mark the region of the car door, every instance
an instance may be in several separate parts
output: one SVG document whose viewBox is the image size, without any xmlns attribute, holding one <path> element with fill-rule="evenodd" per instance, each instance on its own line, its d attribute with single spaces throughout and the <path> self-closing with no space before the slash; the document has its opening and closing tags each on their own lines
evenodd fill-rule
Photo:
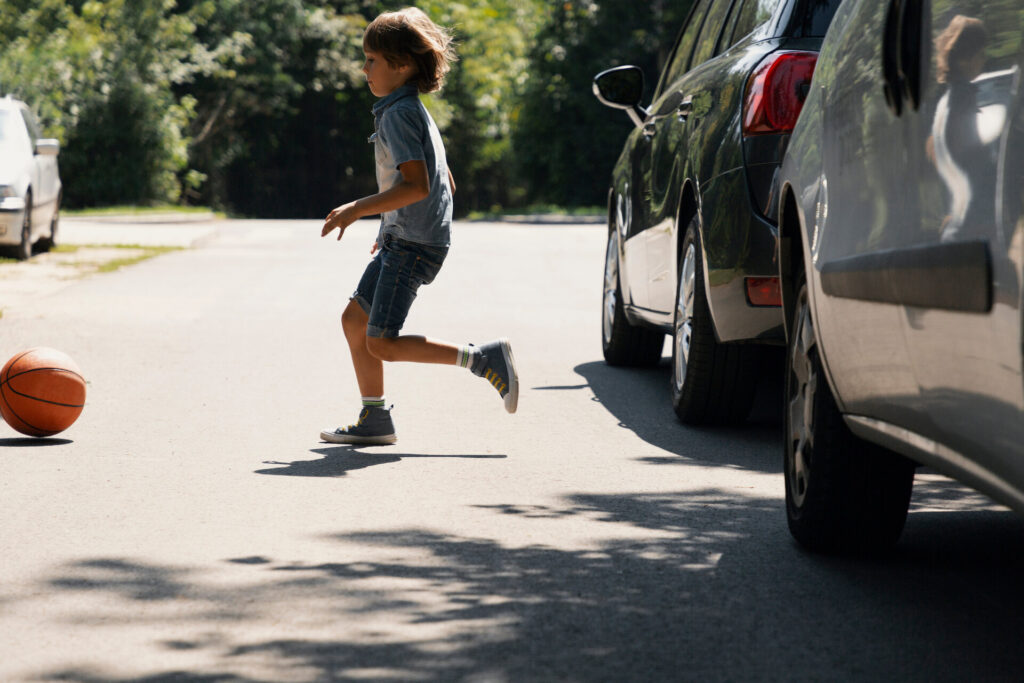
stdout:
<svg viewBox="0 0 1024 683">
<path fill-rule="evenodd" d="M 655 160 L 664 155 L 672 156 L 679 147 L 683 131 L 678 118 L 678 83 L 686 74 L 697 38 L 708 12 L 715 5 L 709 0 L 697 0 L 681 30 L 669 60 L 661 75 L 651 108 L 640 133 L 634 159 L 634 219 L 640 228 L 633 240 L 633 247 L 644 261 L 644 300 L 642 307 L 650 311 L 664 313 L 672 309 L 670 300 L 667 310 L 663 304 L 657 305 L 652 297 L 652 283 L 658 285 L 664 270 L 658 246 L 671 236 L 671 220 L 666 224 L 665 217 L 672 209 L 665 204 L 670 201 L 664 186 L 660 186 L 663 177 L 656 175 L 654 167 Z M 652 253 L 657 257 L 651 262 Z"/>
<path fill-rule="evenodd" d="M 1024 132 L 1021 116 L 1021 84 L 1022 50 L 1018 20 L 1024 3 L 1019 0 L 945 3 L 905 2 L 900 12 L 921 27 L 921 37 L 897 36 L 896 54 L 910 52 L 917 46 L 935 51 L 931 58 L 920 59 L 920 106 L 904 102 L 902 116 L 914 121 L 910 153 L 921 156 L 923 169 L 915 184 L 920 208 L 912 250 L 918 255 L 919 287 L 928 293 L 915 305 L 904 307 L 902 325 L 923 410 L 929 418 L 921 434 L 959 452 L 976 454 L 984 467 L 1006 478 L 1018 469 L 1017 481 L 1024 480 L 1021 450 L 1024 443 L 1021 306 L 1022 238 L 1021 209 Z"/>
<path fill-rule="evenodd" d="M 852 26 L 827 43 L 818 62 L 822 77 L 813 84 L 821 94 L 821 145 L 822 173 L 817 186 L 814 230 L 808 235 L 808 246 L 824 297 L 815 301 L 814 317 L 817 336 L 826 351 L 826 364 L 844 412 L 919 428 L 923 420 L 916 384 L 902 331 L 902 309 L 887 290 L 885 270 L 893 250 L 914 243 L 915 238 L 905 232 L 918 216 L 919 196 L 907 191 L 925 163 L 907 142 L 914 138 L 913 120 L 890 111 L 882 85 L 885 79 L 882 50 L 888 15 L 887 1 L 866 0 L 848 5 L 845 26 Z"/>
<path fill-rule="evenodd" d="M 718 141 L 725 139 L 719 126 L 732 119 L 728 114 L 736 108 L 727 104 L 723 93 L 740 74 L 730 74 L 729 64 L 712 59 L 717 55 L 721 36 L 734 3 L 727 0 L 719 0 L 709 5 L 695 38 L 688 68 L 682 75 L 666 85 L 663 95 L 654 102 L 648 124 L 653 130 L 650 148 L 651 155 L 647 212 L 648 222 L 645 242 L 647 254 L 650 306 L 653 310 L 669 315 L 674 310 L 677 283 L 676 260 L 676 221 L 683 177 L 687 167 L 686 158 L 702 154 L 705 148 L 718 148 Z M 698 174 L 704 169 L 699 161 L 695 169 Z M 697 177 L 698 183 L 706 179 Z"/>
<path fill-rule="evenodd" d="M 42 138 L 41 130 L 33 113 L 26 107 L 19 107 L 30 139 L 33 160 L 32 185 L 34 193 L 33 200 L 35 211 L 34 222 L 38 225 L 41 215 L 49 216 L 52 209 L 52 203 L 56 200 L 57 190 L 57 156 L 46 154 L 39 154 L 36 149 L 36 142 Z"/>
</svg>

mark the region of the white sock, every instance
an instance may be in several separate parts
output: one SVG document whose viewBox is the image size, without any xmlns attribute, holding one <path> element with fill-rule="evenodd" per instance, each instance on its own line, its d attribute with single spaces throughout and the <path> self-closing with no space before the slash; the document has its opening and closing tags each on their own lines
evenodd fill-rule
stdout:
<svg viewBox="0 0 1024 683">
<path fill-rule="evenodd" d="M 479 349 L 472 345 L 468 345 L 464 346 L 460 346 L 458 350 L 457 366 L 472 370 L 474 365 L 481 354 Z"/>
</svg>

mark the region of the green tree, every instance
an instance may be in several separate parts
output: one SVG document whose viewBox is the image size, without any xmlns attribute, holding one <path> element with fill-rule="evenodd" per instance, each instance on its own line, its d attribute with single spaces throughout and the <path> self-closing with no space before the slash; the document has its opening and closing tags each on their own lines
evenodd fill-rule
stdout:
<svg viewBox="0 0 1024 683">
<path fill-rule="evenodd" d="M 592 77 L 602 70 L 627 63 L 642 66 L 647 77 L 649 96 L 665 58 L 692 3 L 656 1 L 639 3 L 620 0 L 613 2 L 567 2 L 555 4 L 547 22 L 538 35 L 530 58 L 529 76 L 515 119 L 512 149 L 516 181 L 523 186 L 526 201 L 563 204 L 574 206 L 604 205 L 609 175 L 632 125 L 623 114 L 600 105 L 592 94 Z"/>
<path fill-rule="evenodd" d="M 117 203 L 177 200 L 188 161 L 185 130 L 191 113 L 192 100 L 175 98 L 170 89 L 174 82 L 188 78 L 187 58 L 193 26 L 185 17 L 171 15 L 174 0 L 144 0 L 66 3 L 61 0 L 11 0 L 0 9 L 0 30 L 7 39 L 0 49 L 0 72 L 4 89 L 26 100 L 40 115 L 47 132 L 63 142 L 61 161 L 65 183 L 65 202 L 75 206 Z"/>
</svg>

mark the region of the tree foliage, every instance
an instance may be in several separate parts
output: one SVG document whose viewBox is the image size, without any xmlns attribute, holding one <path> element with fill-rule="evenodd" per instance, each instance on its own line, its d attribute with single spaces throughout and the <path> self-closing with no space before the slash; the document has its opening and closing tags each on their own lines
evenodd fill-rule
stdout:
<svg viewBox="0 0 1024 683">
<path fill-rule="evenodd" d="M 455 33 L 459 57 L 442 92 L 422 98 L 442 129 L 457 185 L 457 212 L 540 201 L 567 204 L 600 204 L 612 163 L 630 126 L 623 115 L 601 107 L 590 93 L 591 77 L 601 69 L 627 62 L 643 65 L 652 79 L 689 2 L 550 2 L 546 0 L 397 1 L 393 0 L 5 0 L 0 6 L 0 89 L 26 100 L 38 113 L 48 134 L 60 139 L 66 206 L 159 202 L 204 203 L 255 216 L 321 216 L 340 202 L 375 191 L 372 148 L 367 145 L 373 100 L 361 73 L 363 28 L 377 13 L 414 3 Z"/>
</svg>

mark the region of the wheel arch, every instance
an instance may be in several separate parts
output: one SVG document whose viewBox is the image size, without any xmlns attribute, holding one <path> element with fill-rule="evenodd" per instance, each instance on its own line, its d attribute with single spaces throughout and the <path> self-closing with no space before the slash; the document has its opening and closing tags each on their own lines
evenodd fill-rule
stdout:
<svg viewBox="0 0 1024 683">
<path fill-rule="evenodd" d="M 675 272 L 678 278 L 682 262 L 682 251 L 687 227 L 692 219 L 699 214 L 699 203 L 696 190 L 692 182 L 688 179 L 683 182 L 680 197 L 676 220 Z"/>
<path fill-rule="evenodd" d="M 804 269 L 803 241 L 799 208 L 795 193 L 791 185 L 785 184 L 781 193 L 778 222 L 778 258 L 781 296 L 782 297 L 784 330 L 788 340 L 792 328 L 797 294 L 794 288 L 800 274 Z"/>
</svg>

